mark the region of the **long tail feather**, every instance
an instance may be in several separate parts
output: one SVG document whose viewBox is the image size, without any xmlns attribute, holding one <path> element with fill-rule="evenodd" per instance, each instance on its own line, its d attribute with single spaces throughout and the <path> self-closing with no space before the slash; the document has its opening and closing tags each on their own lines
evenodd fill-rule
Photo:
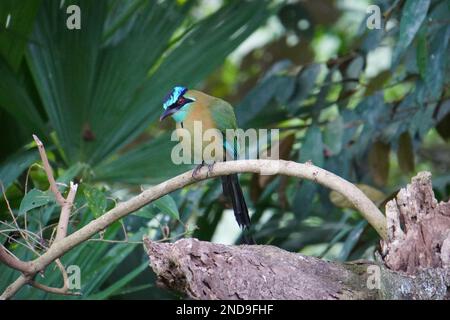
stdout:
<svg viewBox="0 0 450 320">
<path fill-rule="evenodd" d="M 257 244 L 252 235 L 250 234 L 249 233 L 249 229 L 244 229 L 242 234 L 244 241 L 244 243 L 249 245 L 253 245 Z"/>
<path fill-rule="evenodd" d="M 245 200 L 238 178 L 237 174 L 231 174 L 233 175 L 222 176 L 222 185 L 224 194 L 227 198 L 231 200 L 236 220 L 240 227 L 242 227 L 244 232 L 243 233 L 244 241 L 249 244 L 254 244 L 255 242 L 251 236 L 247 234 L 251 224 L 247 206 Z"/>
</svg>

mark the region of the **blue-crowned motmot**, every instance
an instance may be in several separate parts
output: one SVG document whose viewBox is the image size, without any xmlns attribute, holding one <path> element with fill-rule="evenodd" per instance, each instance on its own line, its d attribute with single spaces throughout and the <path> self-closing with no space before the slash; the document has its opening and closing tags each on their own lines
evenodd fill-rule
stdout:
<svg viewBox="0 0 450 320">
<path fill-rule="evenodd" d="M 206 144 L 202 142 L 199 148 L 193 148 L 194 153 L 198 154 L 203 162 L 225 161 L 227 155 L 234 159 L 237 157 L 239 145 L 236 141 L 226 141 L 226 129 L 237 129 L 237 123 L 233 108 L 230 104 L 223 100 L 206 94 L 196 90 L 189 90 L 182 86 L 175 86 L 169 94 L 165 98 L 163 106 L 164 110 L 159 120 L 161 121 L 170 115 L 175 120 L 177 127 L 185 129 L 194 137 L 194 126 L 195 122 L 201 122 L 202 130 L 217 129 L 222 135 L 222 140 L 214 140 L 211 144 L 220 141 L 221 145 L 215 147 L 223 149 L 223 154 L 210 153 L 210 159 L 205 159 L 204 149 Z M 224 195 L 231 201 L 237 222 L 244 230 L 245 241 L 250 242 L 254 242 L 251 238 L 247 237 L 246 233 L 250 226 L 250 219 L 247 206 L 245 200 L 238 178 L 237 173 L 225 176 L 221 176 Z"/>
</svg>

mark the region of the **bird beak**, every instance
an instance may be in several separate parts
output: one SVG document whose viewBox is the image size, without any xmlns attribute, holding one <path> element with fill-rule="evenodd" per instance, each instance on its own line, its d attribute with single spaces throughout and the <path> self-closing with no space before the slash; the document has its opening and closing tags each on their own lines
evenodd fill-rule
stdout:
<svg viewBox="0 0 450 320">
<path fill-rule="evenodd" d="M 176 109 L 172 109 L 168 108 L 161 114 L 163 115 L 161 115 L 159 120 L 161 121 L 165 119 L 167 117 L 171 115 L 177 111 Z"/>
</svg>

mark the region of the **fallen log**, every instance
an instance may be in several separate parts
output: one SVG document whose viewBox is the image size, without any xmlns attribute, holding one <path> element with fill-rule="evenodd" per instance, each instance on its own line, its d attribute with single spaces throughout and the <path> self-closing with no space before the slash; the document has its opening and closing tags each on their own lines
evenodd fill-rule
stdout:
<svg viewBox="0 0 450 320">
<path fill-rule="evenodd" d="M 150 260 L 150 265 L 156 274 L 159 285 L 181 293 L 192 299 L 369 299 L 449 299 L 450 277 L 449 259 L 450 225 L 450 203 L 437 203 L 434 197 L 430 173 L 419 173 L 406 188 L 401 190 L 395 199 L 386 204 L 388 223 L 388 239 L 381 242 L 381 253 L 376 253 L 377 261 L 360 261 L 344 263 L 333 262 L 289 252 L 273 246 L 265 245 L 248 245 L 230 246 L 191 239 L 183 239 L 173 243 L 159 243 L 144 238 L 144 245 Z"/>
</svg>

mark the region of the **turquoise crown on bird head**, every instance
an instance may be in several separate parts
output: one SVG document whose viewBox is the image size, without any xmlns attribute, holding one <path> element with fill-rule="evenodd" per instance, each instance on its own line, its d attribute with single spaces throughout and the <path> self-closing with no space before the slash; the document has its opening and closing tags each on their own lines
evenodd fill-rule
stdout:
<svg viewBox="0 0 450 320">
<path fill-rule="evenodd" d="M 184 107 L 195 101 L 194 98 L 185 97 L 184 95 L 188 90 L 185 86 L 175 86 L 172 91 L 167 94 L 164 100 L 163 107 L 164 111 L 160 118 L 160 122 L 167 117 L 170 116 L 176 117 L 173 115 L 176 113 L 179 115 L 174 119 L 177 121 L 183 121 L 186 111 Z M 182 111 L 182 113 L 178 113 Z"/>
<path fill-rule="evenodd" d="M 186 87 L 182 86 L 175 86 L 166 96 L 164 100 L 163 108 L 166 109 L 176 103 L 180 97 L 184 95 L 187 91 L 188 90 Z"/>
</svg>

